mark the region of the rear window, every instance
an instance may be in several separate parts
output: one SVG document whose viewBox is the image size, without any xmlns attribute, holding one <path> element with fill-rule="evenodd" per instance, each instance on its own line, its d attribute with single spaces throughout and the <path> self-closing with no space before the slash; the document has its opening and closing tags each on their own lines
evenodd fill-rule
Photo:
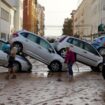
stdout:
<svg viewBox="0 0 105 105">
<path fill-rule="evenodd" d="M 60 40 L 59 38 L 59 42 L 61 42 L 68 36 L 64 36 L 66 37 L 62 37 Z"/>
<path fill-rule="evenodd" d="M 27 38 L 28 34 L 29 33 L 24 32 L 23 33 L 19 33 L 24 37 Z"/>
</svg>

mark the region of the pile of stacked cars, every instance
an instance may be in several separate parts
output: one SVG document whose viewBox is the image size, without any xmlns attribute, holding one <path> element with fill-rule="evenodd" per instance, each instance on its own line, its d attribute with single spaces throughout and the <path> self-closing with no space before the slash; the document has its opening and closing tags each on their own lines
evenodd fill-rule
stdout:
<svg viewBox="0 0 105 105">
<path fill-rule="evenodd" d="M 76 60 L 91 67 L 93 71 L 101 71 L 103 67 L 103 58 L 97 50 L 90 44 L 85 41 L 81 40 L 78 38 L 73 37 L 65 35 L 63 35 L 54 42 L 53 46 L 45 39 L 36 34 L 25 30 L 22 30 L 17 32 L 12 35 L 12 46 L 13 46 L 17 47 L 18 51 L 18 52 L 22 52 L 27 55 L 47 65 L 49 69 L 49 70 L 54 71 L 61 71 L 66 69 L 66 67 L 64 63 L 65 51 L 66 47 L 70 47 L 76 54 Z"/>
</svg>

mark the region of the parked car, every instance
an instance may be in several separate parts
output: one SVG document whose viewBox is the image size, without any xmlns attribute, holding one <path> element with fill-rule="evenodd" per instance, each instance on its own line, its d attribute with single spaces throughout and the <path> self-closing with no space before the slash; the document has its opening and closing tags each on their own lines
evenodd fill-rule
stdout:
<svg viewBox="0 0 105 105">
<path fill-rule="evenodd" d="M 14 65 L 15 69 L 17 72 L 28 71 L 26 72 L 31 72 L 32 66 L 28 59 L 22 56 L 18 55 L 17 54 L 15 60 Z M 9 57 L 8 53 L 4 52 L 2 49 L 3 44 L 8 44 L 4 41 L 0 40 L 0 66 L 7 67 L 8 65 L 8 57 Z"/>
<path fill-rule="evenodd" d="M 14 46 L 18 48 L 18 52 L 20 52 L 20 51 L 33 58 L 47 65 L 50 70 L 53 71 L 57 71 L 64 70 L 65 68 L 64 59 L 59 55 L 57 53 L 51 44 L 44 38 L 36 34 L 25 30 L 20 30 L 22 31 L 19 31 L 15 33 L 12 36 L 12 38 L 11 43 L 12 41 L 12 46 Z"/>
<path fill-rule="evenodd" d="M 101 36 L 97 38 L 95 38 L 91 44 L 98 50 L 101 55 L 105 55 L 105 35 L 103 36 Z"/>
<path fill-rule="evenodd" d="M 76 60 L 91 67 L 93 71 L 94 70 L 102 70 L 103 59 L 101 55 L 99 53 L 92 45 L 85 41 L 81 40 L 78 38 L 70 36 L 64 35 L 60 38 L 61 39 L 56 40 L 54 46 L 58 53 L 64 58 L 65 56 L 65 49 L 66 47 L 70 47 L 72 51 L 74 51 L 76 54 Z"/>
</svg>

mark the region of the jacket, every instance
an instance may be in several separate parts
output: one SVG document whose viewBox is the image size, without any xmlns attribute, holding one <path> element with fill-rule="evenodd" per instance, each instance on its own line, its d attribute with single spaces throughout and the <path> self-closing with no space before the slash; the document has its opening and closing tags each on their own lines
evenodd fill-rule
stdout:
<svg viewBox="0 0 105 105">
<path fill-rule="evenodd" d="M 73 64 L 76 60 L 75 53 L 73 51 L 69 50 L 66 51 L 65 59 L 65 63 L 67 63 L 67 64 L 71 62 Z"/>
</svg>

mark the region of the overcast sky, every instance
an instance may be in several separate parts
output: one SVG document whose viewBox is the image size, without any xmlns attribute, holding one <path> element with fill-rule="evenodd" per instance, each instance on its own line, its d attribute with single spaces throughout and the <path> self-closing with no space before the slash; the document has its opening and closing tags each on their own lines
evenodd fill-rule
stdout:
<svg viewBox="0 0 105 105">
<path fill-rule="evenodd" d="M 68 17 L 70 17 L 70 12 L 71 14 L 72 10 L 76 9 L 82 0 L 38 0 L 38 3 L 45 7 L 45 27 L 46 25 L 45 31 L 45 35 L 49 36 L 50 35 L 56 36 L 56 35 L 60 36 L 58 35 L 62 34 L 62 26 L 64 22 L 64 19 Z"/>
</svg>

